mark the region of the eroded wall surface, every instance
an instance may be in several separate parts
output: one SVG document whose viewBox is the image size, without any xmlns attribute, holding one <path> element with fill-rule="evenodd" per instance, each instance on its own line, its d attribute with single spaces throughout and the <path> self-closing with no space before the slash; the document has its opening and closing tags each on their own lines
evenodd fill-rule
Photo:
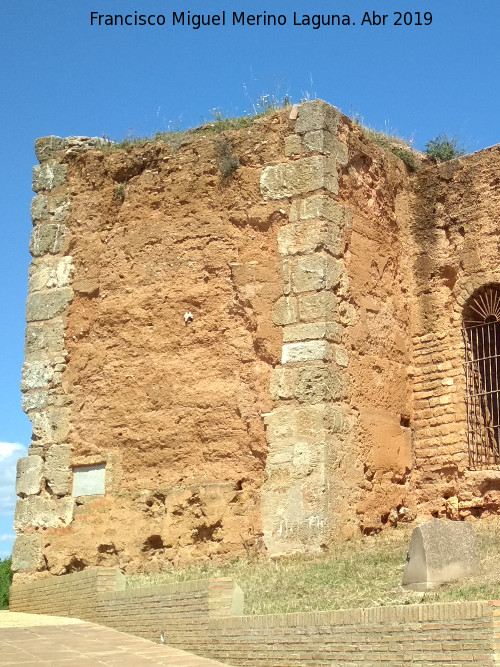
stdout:
<svg viewBox="0 0 500 667">
<path fill-rule="evenodd" d="M 351 324 L 346 330 L 345 346 L 348 351 L 349 401 L 354 420 L 350 445 L 355 454 L 347 471 L 346 484 L 350 489 L 350 502 L 357 510 L 352 520 L 350 534 L 376 532 L 386 525 L 393 525 L 414 517 L 413 503 L 409 490 L 410 475 L 413 465 L 411 441 L 412 379 L 410 372 L 412 357 L 410 310 L 411 252 L 408 230 L 411 218 L 411 174 L 404 163 L 379 147 L 348 119 L 344 118 L 341 130 L 348 146 L 349 160 L 341 179 L 340 193 L 343 201 L 352 211 L 352 229 L 343 252 L 348 276 L 348 298 L 354 309 Z"/>
</svg>

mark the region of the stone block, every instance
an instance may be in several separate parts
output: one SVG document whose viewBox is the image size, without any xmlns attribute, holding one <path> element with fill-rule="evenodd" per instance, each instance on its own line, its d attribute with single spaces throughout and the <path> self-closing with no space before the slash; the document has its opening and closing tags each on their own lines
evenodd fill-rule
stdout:
<svg viewBox="0 0 500 667">
<path fill-rule="evenodd" d="M 264 420 L 266 427 L 266 432 L 268 443 L 276 443 L 277 441 L 292 440 L 296 440 L 296 416 L 297 408 L 293 406 L 287 407 L 280 407 L 265 415 Z"/>
<path fill-rule="evenodd" d="M 64 443 L 68 437 L 70 428 L 69 417 L 69 408 L 65 407 L 51 407 L 41 412 L 32 412 L 29 416 L 33 426 L 33 439 L 45 443 L 50 443 L 57 444 Z"/>
<path fill-rule="evenodd" d="M 17 464 L 16 493 L 21 497 L 38 494 L 41 490 L 43 467 L 43 459 L 39 456 L 32 455 L 18 459 Z"/>
<path fill-rule="evenodd" d="M 298 257 L 295 262 L 291 276 L 292 280 L 292 288 L 295 293 L 314 291 L 325 289 L 326 285 L 327 268 L 324 256 L 316 253 Z"/>
<path fill-rule="evenodd" d="M 70 200 L 68 196 L 60 196 L 58 197 L 51 197 L 49 201 L 48 210 L 52 217 L 52 223 L 60 223 L 65 221 L 68 215 L 70 208 Z"/>
<path fill-rule="evenodd" d="M 23 364 L 21 384 L 21 391 L 26 392 L 35 389 L 45 388 L 49 385 L 53 378 L 54 370 L 50 363 L 41 361 L 27 361 Z"/>
<path fill-rule="evenodd" d="M 340 142 L 334 134 L 326 130 L 316 130 L 305 133 L 303 137 L 303 146 L 309 150 L 333 156 L 339 164 L 343 165 L 347 164 L 348 158 L 348 153 L 347 146 Z"/>
<path fill-rule="evenodd" d="M 283 465 L 270 466 L 267 479 L 262 490 L 261 499 L 264 541 L 269 554 L 280 554 L 298 551 L 303 552 L 319 550 L 326 540 L 330 529 L 327 511 L 325 469 L 322 453 L 308 443 L 296 442 L 291 453 L 291 460 Z"/>
<path fill-rule="evenodd" d="M 37 195 L 32 199 L 31 206 L 31 218 L 33 223 L 40 222 L 48 218 L 48 199 L 46 195 Z"/>
<path fill-rule="evenodd" d="M 278 441 L 285 441 L 325 442 L 331 434 L 346 432 L 351 427 L 342 406 L 324 403 L 313 405 L 290 406 L 286 405 L 278 407 L 265 417 L 266 431 L 269 444 L 275 446 Z"/>
<path fill-rule="evenodd" d="M 301 140 L 300 136 L 296 135 L 297 134 L 293 134 L 288 136 L 284 140 L 284 154 L 289 157 L 291 156 L 300 154 L 302 149 Z"/>
<path fill-rule="evenodd" d="M 323 401 L 338 400 L 343 396 L 341 380 L 338 374 L 330 367 L 322 366 L 309 366 L 298 369 L 298 380 L 295 392 L 295 397 L 299 402 L 313 404 Z"/>
<path fill-rule="evenodd" d="M 311 361 L 323 361 L 328 359 L 330 355 L 330 344 L 325 340 L 311 340 L 284 344 L 282 348 L 282 364 L 306 362 Z"/>
<path fill-rule="evenodd" d="M 35 141 L 35 152 L 38 160 L 41 162 L 54 158 L 59 152 L 65 148 L 66 140 L 57 136 L 48 136 L 40 138 Z"/>
<path fill-rule="evenodd" d="M 334 160 L 328 157 L 320 156 L 313 156 L 299 159 L 293 162 L 280 164 L 266 167 L 261 173 L 261 192 L 265 199 L 280 199 L 302 194 L 323 188 L 335 194 L 338 194 L 338 183 L 337 172 Z"/>
<path fill-rule="evenodd" d="M 346 326 L 351 326 L 355 324 L 357 320 L 357 314 L 356 309 L 354 305 L 350 303 L 343 303 L 339 308 L 339 319 L 340 323 Z"/>
<path fill-rule="evenodd" d="M 29 249 L 32 256 L 39 257 L 48 254 L 57 254 L 61 252 L 65 245 L 67 232 L 66 226 L 62 224 L 45 224 L 37 225 L 33 230 L 31 236 Z"/>
<path fill-rule="evenodd" d="M 35 166 L 33 169 L 33 180 L 32 189 L 37 193 L 41 191 L 49 191 L 62 185 L 66 181 L 67 171 L 67 165 L 52 161 L 39 166 Z"/>
<path fill-rule="evenodd" d="M 294 200 L 291 206 L 289 220 L 293 222 L 318 218 L 323 218 L 335 223 L 340 228 L 344 228 L 349 227 L 352 217 L 350 210 L 340 204 L 327 195 L 314 195 L 301 200 Z"/>
<path fill-rule="evenodd" d="M 306 340 L 321 339 L 325 339 L 332 342 L 340 342 L 343 330 L 341 326 L 335 322 L 314 322 L 316 323 L 296 324 L 287 325 L 283 329 L 283 342 L 285 343 Z"/>
<path fill-rule="evenodd" d="M 18 535 L 13 547 L 12 556 L 12 570 L 15 572 L 30 571 L 35 571 L 42 568 L 44 563 L 42 551 L 42 534 L 35 533 L 30 535 Z"/>
<path fill-rule="evenodd" d="M 106 465 L 103 463 L 101 464 L 75 467 L 73 471 L 73 496 L 77 497 L 93 495 L 104 495 L 106 490 L 105 480 L 106 470 Z"/>
<path fill-rule="evenodd" d="M 413 531 L 408 552 L 406 565 L 403 575 L 402 586 L 413 590 L 422 591 L 436 587 L 445 582 L 466 578 L 477 572 L 479 565 L 479 550 L 474 529 L 470 523 L 435 519 L 419 525 Z"/>
<path fill-rule="evenodd" d="M 279 366 L 274 368 L 271 374 L 270 385 L 270 390 L 271 398 L 275 401 L 283 399 L 291 399 L 295 397 L 295 392 L 298 379 L 298 368 L 286 368 Z"/>
<path fill-rule="evenodd" d="M 315 131 L 307 132 L 303 137 L 303 143 L 308 149 L 330 155 L 335 158 L 336 162 L 341 165 L 346 165 L 348 161 L 348 151 L 347 146 L 339 141 L 335 135 L 328 131 L 315 130 Z"/>
<path fill-rule="evenodd" d="M 268 480 L 279 477 L 282 479 L 286 476 L 289 483 L 295 480 L 307 477 L 316 469 L 320 468 L 323 469 L 322 463 L 324 458 L 325 448 L 323 444 L 304 442 L 284 442 L 273 448 L 269 453 L 266 462 L 266 467 L 268 475 Z"/>
<path fill-rule="evenodd" d="M 278 231 L 278 248 L 280 253 L 284 255 L 306 254 L 315 252 L 320 250 L 324 250 L 336 257 L 340 257 L 343 253 L 344 248 L 342 228 L 337 224 L 324 220 L 311 220 L 307 222 L 292 223 L 284 226 Z"/>
<path fill-rule="evenodd" d="M 292 263 L 290 259 L 285 258 L 282 263 L 283 281 L 283 291 L 285 296 L 288 296 L 292 290 Z"/>
<path fill-rule="evenodd" d="M 114 143 L 108 139 L 105 139 L 101 137 L 75 136 L 65 138 L 65 143 L 68 149 L 71 149 L 71 153 L 86 151 L 90 149 L 101 149 L 104 147 L 108 147 Z"/>
<path fill-rule="evenodd" d="M 298 305 L 299 319 L 304 322 L 314 320 L 336 321 L 338 313 L 338 307 L 336 295 L 330 291 L 323 291 L 315 293 L 301 294 L 298 297 Z M 287 322 L 283 324 L 290 324 L 293 322 Z"/>
<path fill-rule="evenodd" d="M 94 278 L 84 278 L 73 281 L 72 287 L 75 292 L 89 297 L 93 296 L 97 296 L 99 292 L 99 283 L 98 279 Z"/>
<path fill-rule="evenodd" d="M 29 448 L 28 453 L 30 456 L 34 455 L 44 457 L 46 449 L 45 446 L 37 442 L 31 442 Z"/>
<path fill-rule="evenodd" d="M 48 322 L 37 324 L 28 324 L 25 331 L 25 356 L 36 355 L 42 351 L 53 353 L 62 351 L 65 345 L 64 334 L 64 323 L 62 318 Z"/>
<path fill-rule="evenodd" d="M 338 345 L 333 345 L 331 349 L 331 358 L 338 366 L 343 367 L 347 367 L 349 362 L 349 358 L 348 351 L 344 348 Z"/>
<path fill-rule="evenodd" d="M 39 410 L 43 409 L 47 406 L 48 402 L 48 391 L 35 391 L 23 395 L 21 399 L 22 409 L 26 414 L 32 410 Z"/>
<path fill-rule="evenodd" d="M 339 376 L 331 367 L 322 364 L 297 367 L 276 367 L 271 376 L 270 391 L 272 400 L 295 399 L 302 403 L 308 403 L 312 404 L 328 400 L 336 400 L 342 397 L 342 388 Z"/>
<path fill-rule="evenodd" d="M 57 528 L 69 525 L 73 518 L 74 502 L 74 498 L 63 498 L 59 499 L 47 498 L 43 498 L 39 496 L 33 496 L 23 499 L 19 499 L 16 506 L 14 521 L 14 530 L 21 532 L 31 527 L 50 528 Z"/>
<path fill-rule="evenodd" d="M 333 138 L 331 143 L 329 147 L 329 151 L 331 155 L 335 158 L 336 162 L 342 166 L 347 165 L 349 158 L 348 151 L 348 147 L 337 139 Z"/>
<path fill-rule="evenodd" d="M 51 290 L 47 292 L 37 292 L 29 295 L 27 300 L 26 313 L 26 318 L 27 322 L 31 322 L 42 321 L 51 319 L 64 312 L 72 300 L 73 291 L 68 287 Z"/>
<path fill-rule="evenodd" d="M 61 258 L 49 256 L 34 260 L 31 264 L 29 270 L 28 291 L 33 292 L 45 289 L 65 287 L 69 284 L 73 266 L 72 257 L 66 256 Z"/>
<path fill-rule="evenodd" d="M 345 271 L 344 263 L 327 255 L 315 253 L 312 254 L 296 257 L 291 276 L 292 280 L 292 290 L 297 293 L 336 288 L 340 283 L 341 278 Z"/>
<path fill-rule="evenodd" d="M 322 153 L 329 152 L 326 148 L 332 137 L 331 133 L 326 130 L 313 130 L 313 131 L 306 132 L 302 138 L 304 146 L 309 150 Z"/>
<path fill-rule="evenodd" d="M 54 495 L 62 496 L 71 494 L 72 471 L 70 465 L 71 449 L 68 444 L 60 444 L 58 445 L 53 445 L 48 449 L 46 454 L 44 472 L 47 483 Z"/>
<path fill-rule="evenodd" d="M 295 124 L 295 133 L 304 134 L 308 132 L 320 130 L 328 130 L 334 134 L 337 129 L 340 116 L 340 112 L 335 108 L 321 100 L 315 100 L 310 102 L 306 102 L 300 105 L 298 112 L 298 118 Z"/>
<path fill-rule="evenodd" d="M 273 322 L 277 325 L 284 325 L 293 323 L 298 320 L 298 314 L 297 299 L 294 297 L 283 296 L 285 297 L 280 297 L 274 306 L 273 311 Z"/>
</svg>

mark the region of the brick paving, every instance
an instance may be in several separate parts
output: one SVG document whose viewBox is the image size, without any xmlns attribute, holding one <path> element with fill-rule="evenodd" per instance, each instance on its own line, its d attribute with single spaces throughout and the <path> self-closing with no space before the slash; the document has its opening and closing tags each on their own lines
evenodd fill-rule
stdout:
<svg viewBox="0 0 500 667">
<path fill-rule="evenodd" d="M 104 627 L 75 619 L 0 611 L 0 666 L 33 667 L 37 665 L 45 665 L 67 667 L 94 667 L 106 665 L 120 667 L 144 667 L 156 665 L 168 665 L 172 667 L 213 667 L 218 665 L 224 667 L 222 663 L 203 658 L 180 650 L 158 644 Z"/>
</svg>

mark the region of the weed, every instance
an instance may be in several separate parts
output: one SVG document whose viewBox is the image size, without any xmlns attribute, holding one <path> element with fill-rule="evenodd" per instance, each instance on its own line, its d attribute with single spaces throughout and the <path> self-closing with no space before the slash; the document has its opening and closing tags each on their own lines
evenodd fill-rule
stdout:
<svg viewBox="0 0 500 667">
<path fill-rule="evenodd" d="M 11 568 L 11 558 L 3 560 L 0 560 L 0 609 L 8 609 L 9 599 L 9 589 L 12 582 L 12 578 L 13 574 Z"/>
<path fill-rule="evenodd" d="M 396 146 L 391 149 L 392 153 L 403 161 L 411 171 L 416 171 L 418 167 L 418 162 L 414 154 L 411 150 Z"/>
<path fill-rule="evenodd" d="M 253 116 L 260 116 L 277 110 L 281 108 L 285 108 L 291 106 L 291 96 L 287 93 L 283 94 L 283 88 L 284 82 L 279 77 L 275 77 L 274 83 L 272 87 L 273 93 L 260 94 L 256 93 L 255 88 L 251 93 L 250 87 L 243 83 L 243 88 L 253 113 Z M 255 78 L 252 83 L 254 84 L 257 82 Z"/>
<path fill-rule="evenodd" d="M 154 141 L 165 143 L 169 145 L 173 148 L 174 152 L 176 152 L 185 144 L 189 142 L 190 135 L 190 131 L 169 131 L 167 132 L 158 132 L 154 137 Z"/>
<path fill-rule="evenodd" d="M 224 135 L 215 140 L 214 147 L 215 158 L 220 171 L 223 178 L 226 179 L 230 177 L 238 167 L 240 164 L 238 157 L 234 154 L 232 146 L 228 139 Z"/>
<path fill-rule="evenodd" d="M 449 138 L 446 134 L 440 134 L 435 138 L 426 143 L 426 148 L 425 153 L 430 157 L 435 159 L 439 162 L 448 161 L 463 156 L 466 152 L 464 148 L 458 146 L 458 137 Z"/>
<path fill-rule="evenodd" d="M 364 125 L 363 119 L 357 114 L 352 117 L 353 122 L 360 128 L 367 137 L 386 151 L 391 153 L 403 161 L 411 171 L 417 171 L 419 164 L 415 152 L 412 148 L 410 143 L 403 139 L 397 136 L 393 133 L 376 131 Z"/>
<path fill-rule="evenodd" d="M 128 137 L 119 142 L 111 142 L 113 141 L 104 142 L 98 147 L 100 151 L 105 151 L 123 150 L 130 151 L 135 146 L 142 146 L 153 140 L 152 138 L 144 137 Z"/>
<path fill-rule="evenodd" d="M 124 183 L 118 183 L 115 187 L 113 195 L 115 200 L 120 203 L 120 204 L 124 202 L 126 193 L 126 184 Z"/>
<path fill-rule="evenodd" d="M 212 121 L 204 121 L 202 125 L 194 128 L 181 130 L 170 123 L 166 132 L 157 132 L 153 137 L 136 137 L 131 134 L 120 142 L 113 143 L 105 137 L 106 141 L 99 149 L 105 151 L 114 150 L 130 150 L 136 146 L 141 146 L 153 141 L 162 142 L 170 145 L 176 151 L 195 137 L 199 135 L 221 134 L 231 130 L 239 130 L 251 126 L 255 121 L 272 113 L 277 110 L 291 105 L 291 98 L 287 95 L 280 99 L 272 95 L 262 95 L 253 106 L 253 115 L 246 115 L 228 118 L 222 109 L 217 108 L 211 109 Z M 235 165 L 234 160 L 225 161 L 224 169 L 228 170 L 228 174 L 232 173 L 237 167 L 239 163 Z"/>
<path fill-rule="evenodd" d="M 236 130 L 248 127 L 254 123 L 256 119 L 262 117 L 263 113 L 256 116 L 246 116 L 230 118 L 220 118 L 193 129 L 189 131 L 194 134 L 219 134 L 229 130 Z"/>
</svg>

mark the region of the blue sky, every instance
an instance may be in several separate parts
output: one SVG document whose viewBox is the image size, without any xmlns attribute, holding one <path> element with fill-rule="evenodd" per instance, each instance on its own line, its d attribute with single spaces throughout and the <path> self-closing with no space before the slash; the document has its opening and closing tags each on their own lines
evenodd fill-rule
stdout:
<svg viewBox="0 0 500 667">
<path fill-rule="evenodd" d="M 412 140 L 417 149 L 441 132 L 457 135 L 469 152 L 500 142 L 500 106 L 498 30 L 500 7 L 498 0 L 483 0 L 479 3 L 426 0 L 375 1 L 341 0 L 337 2 L 286 0 L 241 2 L 170 0 L 93 0 L 20 0 L 2 3 L 0 10 L 0 50 L 1 140 L 0 185 L 3 201 L 0 220 L 3 242 L 0 283 L 3 323 L 0 333 L 0 557 L 10 553 L 12 538 L 13 489 L 15 460 L 26 453 L 31 431 L 27 417 L 21 412 L 19 384 L 23 355 L 24 310 L 30 257 L 27 250 L 30 232 L 31 167 L 35 164 L 33 141 L 48 134 L 106 136 L 115 139 L 192 126 L 211 119 L 211 108 L 236 116 L 251 112 L 263 95 L 290 96 L 295 103 L 304 97 L 321 97 L 350 115 L 356 114 L 374 129 L 388 130 Z M 173 11 L 210 14 L 240 12 L 286 14 L 287 26 L 206 27 L 198 29 L 169 25 Z M 133 14 L 135 9 L 144 14 L 165 14 L 166 26 L 90 27 L 90 12 Z M 356 25 L 315 29 L 292 25 L 294 14 L 349 14 Z M 431 26 L 392 26 L 395 11 L 432 12 Z M 365 11 L 388 15 L 387 26 L 360 25 Z"/>
</svg>

